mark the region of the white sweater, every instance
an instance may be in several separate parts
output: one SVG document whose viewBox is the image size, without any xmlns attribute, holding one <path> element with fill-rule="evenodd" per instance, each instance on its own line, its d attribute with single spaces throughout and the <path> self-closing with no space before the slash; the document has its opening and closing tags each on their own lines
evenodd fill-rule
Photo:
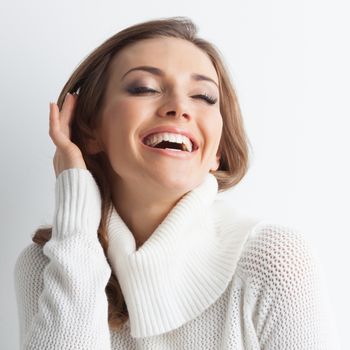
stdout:
<svg viewBox="0 0 350 350">
<path fill-rule="evenodd" d="M 216 178 L 209 173 L 202 184 L 182 197 L 146 242 L 137 251 L 133 235 L 114 208 L 108 224 L 110 267 L 97 237 L 97 230 L 101 216 L 101 199 L 98 187 L 91 173 L 84 169 L 72 168 L 63 171 L 56 180 L 56 195 L 52 237 L 43 248 L 32 243 L 23 250 L 17 259 L 14 271 L 20 330 L 21 349 L 93 350 L 132 349 L 208 349 L 331 350 L 338 349 L 336 332 L 323 274 L 318 257 L 310 243 L 302 234 L 290 227 L 243 215 L 230 207 L 220 195 Z M 129 320 L 119 332 L 110 330 L 108 324 L 108 306 L 105 288 L 112 271 L 117 275 L 129 313 Z"/>
</svg>

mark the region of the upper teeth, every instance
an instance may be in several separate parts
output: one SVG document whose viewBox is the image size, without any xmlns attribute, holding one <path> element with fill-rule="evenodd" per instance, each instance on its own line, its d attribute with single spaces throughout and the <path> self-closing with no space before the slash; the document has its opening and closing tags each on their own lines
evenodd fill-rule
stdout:
<svg viewBox="0 0 350 350">
<path fill-rule="evenodd" d="M 180 134 L 170 133 L 159 133 L 148 136 L 145 141 L 145 144 L 153 147 L 159 143 L 163 141 L 176 142 L 174 143 L 185 144 L 189 152 L 192 152 L 192 143 L 189 138 L 185 136 Z"/>
</svg>

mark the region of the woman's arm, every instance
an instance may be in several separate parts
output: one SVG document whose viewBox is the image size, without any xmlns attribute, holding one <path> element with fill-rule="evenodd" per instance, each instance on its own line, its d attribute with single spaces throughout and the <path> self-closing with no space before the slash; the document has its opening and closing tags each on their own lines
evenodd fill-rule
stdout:
<svg viewBox="0 0 350 350">
<path fill-rule="evenodd" d="M 56 180 L 56 202 L 53 226 L 52 237 L 45 245 L 42 251 L 46 257 L 46 265 L 42 273 L 39 266 L 26 266 L 30 261 L 28 251 L 17 259 L 15 270 L 15 280 L 21 335 L 21 349 L 73 349 L 110 350 L 110 336 L 108 324 L 108 305 L 105 289 L 109 279 L 111 271 L 97 236 L 97 232 L 101 215 L 101 201 L 99 189 L 92 175 L 87 169 L 71 168 L 60 173 Z M 29 274 L 33 269 L 37 272 L 33 277 Z"/>
</svg>

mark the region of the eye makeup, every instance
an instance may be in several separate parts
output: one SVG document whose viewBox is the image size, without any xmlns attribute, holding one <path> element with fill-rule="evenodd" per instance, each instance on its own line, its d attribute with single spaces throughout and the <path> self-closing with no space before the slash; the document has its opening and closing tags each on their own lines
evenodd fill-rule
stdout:
<svg viewBox="0 0 350 350">
<path fill-rule="evenodd" d="M 147 87 L 145 86 L 135 86 L 131 85 L 133 86 L 127 88 L 126 91 L 131 94 L 134 95 L 146 94 L 147 93 L 153 94 L 159 92 L 155 90 Z M 206 93 L 202 93 L 204 94 L 200 94 L 192 96 L 194 98 L 200 98 L 207 102 L 207 103 L 212 105 L 216 103 L 217 102 L 217 98 Z"/>
</svg>

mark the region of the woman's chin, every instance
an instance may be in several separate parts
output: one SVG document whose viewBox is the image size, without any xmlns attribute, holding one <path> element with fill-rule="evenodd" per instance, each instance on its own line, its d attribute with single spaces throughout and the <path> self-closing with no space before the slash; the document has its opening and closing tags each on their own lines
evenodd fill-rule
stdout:
<svg viewBox="0 0 350 350">
<path fill-rule="evenodd" d="M 169 193 L 173 192 L 176 193 L 184 193 L 189 191 L 196 187 L 200 182 L 203 177 L 199 174 L 193 174 L 193 172 L 187 172 L 182 173 L 173 171 L 175 172 L 166 172 L 164 173 L 158 172 L 153 178 L 159 186 Z"/>
</svg>

